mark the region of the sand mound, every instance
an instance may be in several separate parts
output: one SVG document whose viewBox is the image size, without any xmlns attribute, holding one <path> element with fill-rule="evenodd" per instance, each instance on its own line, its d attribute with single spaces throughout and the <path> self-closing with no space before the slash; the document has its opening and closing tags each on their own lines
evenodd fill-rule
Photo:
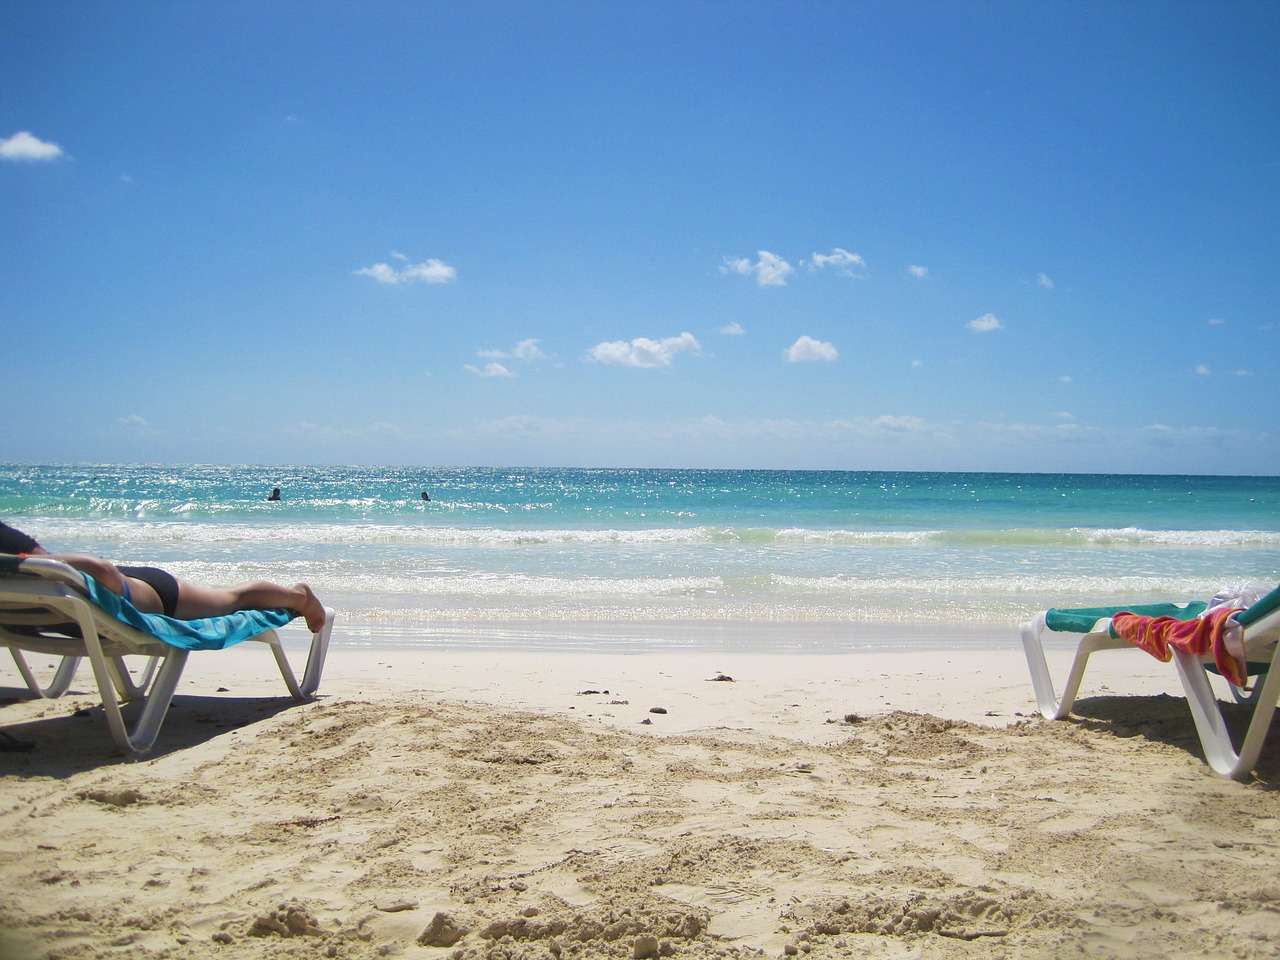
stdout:
<svg viewBox="0 0 1280 960">
<path fill-rule="evenodd" d="M 662 737 L 544 714 L 402 696 L 334 699 L 266 716 L 229 734 L 184 733 L 182 716 L 170 721 L 191 745 L 141 763 L 111 761 L 99 741 L 77 746 L 83 720 L 53 721 L 39 750 L 12 759 L 0 784 L 1 954 L 7 958 L 195 958 L 443 956 L 464 960 L 773 956 L 928 958 L 1279 955 L 1280 889 L 1271 881 L 1274 844 L 1280 836 L 1280 795 L 1264 786 L 1220 782 L 1182 743 L 1116 733 L 1115 724 L 1018 722 L 1002 729 L 900 711 L 827 725 L 826 742 L 804 743 L 742 729 Z"/>
</svg>

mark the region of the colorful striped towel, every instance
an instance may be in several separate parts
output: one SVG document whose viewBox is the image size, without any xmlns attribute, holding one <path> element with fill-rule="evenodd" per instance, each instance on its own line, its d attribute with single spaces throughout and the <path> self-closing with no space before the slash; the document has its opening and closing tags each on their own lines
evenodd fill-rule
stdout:
<svg viewBox="0 0 1280 960">
<path fill-rule="evenodd" d="M 1229 634 L 1239 632 L 1239 627 L 1230 619 L 1243 608 L 1217 607 L 1197 619 L 1183 621 L 1169 616 L 1150 617 L 1126 611 L 1115 614 L 1112 620 L 1112 628 L 1117 635 L 1165 662 L 1171 660 L 1173 648 L 1201 657 L 1212 652 L 1216 666 L 1223 676 L 1240 688 L 1247 684 L 1247 671 L 1242 642 Z"/>
</svg>

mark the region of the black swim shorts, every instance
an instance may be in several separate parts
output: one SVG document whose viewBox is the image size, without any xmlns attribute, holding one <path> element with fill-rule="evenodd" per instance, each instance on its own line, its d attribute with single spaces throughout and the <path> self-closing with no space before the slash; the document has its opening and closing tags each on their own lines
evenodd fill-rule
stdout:
<svg viewBox="0 0 1280 960">
<path fill-rule="evenodd" d="M 153 588 L 161 600 L 164 616 L 174 617 L 178 600 L 178 582 L 173 575 L 159 568 L 142 566 L 118 566 L 117 568 L 124 576 L 143 581 Z"/>
</svg>

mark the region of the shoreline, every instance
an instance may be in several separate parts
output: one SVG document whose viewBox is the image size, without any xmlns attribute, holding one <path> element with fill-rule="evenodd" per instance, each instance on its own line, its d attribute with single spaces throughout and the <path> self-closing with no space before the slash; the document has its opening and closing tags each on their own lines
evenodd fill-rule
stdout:
<svg viewBox="0 0 1280 960">
<path fill-rule="evenodd" d="M 708 652 L 794 654 L 836 654 L 858 651 L 896 652 L 1020 648 L 1017 626 L 1006 622 L 847 620 L 674 619 L 646 618 L 580 620 L 533 619 L 529 618 L 438 620 L 402 626 L 381 622 L 364 609 L 340 609 L 332 649 L 401 650 L 460 652 L 475 649 L 556 653 L 572 652 L 589 653 Z"/>
</svg>

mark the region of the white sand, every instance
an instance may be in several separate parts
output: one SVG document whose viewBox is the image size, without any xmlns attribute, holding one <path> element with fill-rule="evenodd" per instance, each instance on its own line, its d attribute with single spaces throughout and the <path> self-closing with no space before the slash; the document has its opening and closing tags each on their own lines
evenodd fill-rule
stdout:
<svg viewBox="0 0 1280 960">
<path fill-rule="evenodd" d="M 334 649 L 317 702 L 298 706 L 283 698 L 268 652 L 257 647 L 193 656 L 153 756 L 135 763 L 116 756 L 98 709 L 87 667 L 66 699 L 3 705 L 0 723 L 38 745 L 31 753 L 0 753 L 0 958 L 500 957 L 775 956 L 932 958 L 1280 956 L 1280 793 L 1280 744 L 1266 752 L 1256 778 L 1245 784 L 1217 780 L 1202 763 L 1186 707 L 1171 667 L 1129 651 L 1099 655 L 1071 722 L 1035 720 L 1025 665 L 1015 643 L 985 648 L 822 655 L 713 653 L 603 654 Z M 0 696 L 19 697 L 16 670 L 0 665 Z"/>
</svg>

